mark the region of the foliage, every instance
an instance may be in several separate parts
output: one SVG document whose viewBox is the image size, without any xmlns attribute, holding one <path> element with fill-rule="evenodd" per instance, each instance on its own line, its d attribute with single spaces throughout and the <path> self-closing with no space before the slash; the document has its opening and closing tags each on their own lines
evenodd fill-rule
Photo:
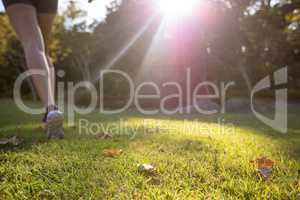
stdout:
<svg viewBox="0 0 300 200">
<path fill-rule="evenodd" d="M 57 17 L 53 30 L 53 39 L 50 46 L 51 54 L 57 69 L 64 69 L 67 75 L 59 80 L 66 81 L 73 81 L 88 80 L 98 85 L 99 70 L 107 68 L 117 68 L 125 71 L 135 78 L 140 75 L 144 65 L 149 65 L 151 70 L 155 67 L 171 75 L 177 70 L 179 75 L 181 70 L 191 66 L 193 73 L 193 84 L 200 80 L 223 81 L 233 80 L 239 84 L 239 92 L 248 95 L 246 88 L 251 89 L 258 80 L 277 69 L 289 65 L 289 72 L 290 88 L 299 88 L 300 65 L 300 33 L 299 29 L 300 17 L 300 5 L 298 0 L 276 2 L 272 0 L 249 0 L 245 1 L 233 0 L 208 0 L 198 8 L 199 12 L 189 21 L 176 24 L 179 28 L 172 33 L 174 39 L 161 41 L 162 46 L 151 59 L 146 62 L 149 50 L 156 41 L 155 37 L 164 17 L 156 13 L 154 1 L 144 0 L 126 0 L 120 1 L 114 0 L 107 7 L 107 16 L 105 21 L 88 24 L 85 19 L 86 13 L 78 8 L 74 1 L 70 1 L 68 8 L 62 15 Z M 24 69 L 24 57 L 20 46 L 8 23 L 6 15 L 0 14 L 0 64 L 1 72 L 0 85 L 1 96 L 10 96 L 15 78 Z M 107 88 L 111 93 L 107 95 L 113 96 L 126 91 L 126 83 L 123 88 L 115 89 Z M 183 82 L 182 77 L 173 75 L 173 79 Z M 106 87 L 113 87 L 114 81 Z M 148 72 L 144 72 L 147 77 Z M 168 68 L 167 65 L 173 66 Z"/>
</svg>

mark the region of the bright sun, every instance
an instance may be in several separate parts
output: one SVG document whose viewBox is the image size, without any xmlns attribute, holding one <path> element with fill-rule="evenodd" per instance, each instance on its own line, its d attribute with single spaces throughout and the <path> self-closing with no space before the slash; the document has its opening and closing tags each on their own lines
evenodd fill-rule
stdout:
<svg viewBox="0 0 300 200">
<path fill-rule="evenodd" d="M 160 8 L 164 14 L 171 16 L 177 16 L 175 17 L 184 16 L 191 14 L 196 5 L 197 1 L 200 1 L 198 0 L 158 0 L 159 4 L 158 2 Z"/>
</svg>

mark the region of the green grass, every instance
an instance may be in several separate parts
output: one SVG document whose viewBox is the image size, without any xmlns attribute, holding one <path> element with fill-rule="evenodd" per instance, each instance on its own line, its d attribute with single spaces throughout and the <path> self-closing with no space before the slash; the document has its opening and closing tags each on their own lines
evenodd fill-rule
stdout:
<svg viewBox="0 0 300 200">
<path fill-rule="evenodd" d="M 77 120 L 82 117 L 109 128 L 114 134 L 113 138 L 102 139 L 92 134 L 80 134 L 79 126 L 71 127 L 66 127 L 66 139 L 61 141 L 47 141 L 43 131 L 40 127 L 40 116 L 31 116 L 21 113 L 10 100 L 0 100 L 0 137 L 16 135 L 24 141 L 19 147 L 5 146 L 0 148 L 0 199 L 171 199 L 300 199 L 300 187 L 298 170 L 300 169 L 300 126 L 299 121 L 300 109 L 293 108 L 289 114 L 289 133 L 285 135 L 276 132 L 259 122 L 250 114 L 229 114 L 222 116 L 227 122 L 220 127 L 215 117 L 205 118 L 198 116 L 187 116 L 184 121 L 184 116 L 169 117 L 161 116 L 144 117 L 136 114 L 124 114 L 116 116 L 104 116 L 96 113 L 86 116 L 77 116 Z M 275 161 L 275 165 L 271 179 L 264 180 L 257 174 L 251 160 L 265 156 Z M 123 149 L 124 153 L 118 158 L 105 158 L 101 153 L 104 148 L 116 148 Z M 158 171 L 153 175 L 140 174 L 137 165 L 141 163 L 152 163 Z M 126 129 L 117 130 L 120 119 L 126 122 Z M 235 127 L 234 132 L 227 123 L 233 123 Z"/>
</svg>

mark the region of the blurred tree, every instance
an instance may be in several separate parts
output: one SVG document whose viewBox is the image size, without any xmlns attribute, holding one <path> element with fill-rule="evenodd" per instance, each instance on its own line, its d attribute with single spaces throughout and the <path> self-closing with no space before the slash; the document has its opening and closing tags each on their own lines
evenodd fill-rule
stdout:
<svg viewBox="0 0 300 200">
<path fill-rule="evenodd" d="M 232 80 L 237 82 L 239 93 L 247 95 L 255 83 L 266 75 L 283 66 L 289 66 L 289 76 L 292 86 L 296 87 L 299 83 L 300 71 L 299 67 L 300 61 L 300 31 L 299 27 L 300 19 L 300 2 L 296 0 L 284 0 L 280 1 L 272 0 L 208 0 L 197 7 L 197 11 L 191 20 L 183 22 L 178 22 L 178 28 L 172 34 L 173 40 L 168 37 L 162 37 L 159 41 L 161 47 L 155 58 L 151 58 L 148 64 L 155 65 L 150 71 L 165 69 L 165 60 L 173 60 L 177 66 L 173 68 L 180 71 L 175 77 L 181 76 L 182 66 L 191 67 L 193 71 L 193 80 L 196 84 L 200 80 L 207 79 L 215 82 Z M 60 80 L 71 81 L 89 80 L 97 83 L 99 69 L 110 68 L 118 68 L 130 74 L 133 78 L 137 76 L 145 63 L 149 49 L 153 45 L 158 28 L 164 18 L 156 10 L 154 0 L 114 0 L 107 7 L 108 14 L 105 21 L 97 22 L 90 24 L 86 23 L 86 12 L 81 10 L 74 1 L 70 1 L 69 5 L 66 11 L 57 17 L 53 29 L 53 39 L 50 46 L 51 55 L 57 69 L 63 69 L 67 75 Z M 2 13 L 0 17 L 0 96 L 11 96 L 14 81 L 17 76 L 25 67 L 23 53 L 19 43 L 9 25 L 7 17 Z M 111 84 L 106 84 L 106 91 L 110 91 L 114 95 L 127 96 L 129 87 L 121 80 L 110 78 Z M 28 88 L 24 91 L 34 91 L 28 82 Z M 163 54 L 163 50 L 169 51 Z M 163 74 L 168 74 L 164 70 Z"/>
</svg>

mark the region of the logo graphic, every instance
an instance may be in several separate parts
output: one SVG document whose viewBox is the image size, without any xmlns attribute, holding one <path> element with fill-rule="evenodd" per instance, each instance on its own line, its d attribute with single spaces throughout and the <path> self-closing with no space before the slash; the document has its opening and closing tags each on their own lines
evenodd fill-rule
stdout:
<svg viewBox="0 0 300 200">
<path fill-rule="evenodd" d="M 270 76 L 268 76 L 263 79 L 259 82 L 258 82 L 251 92 L 251 109 L 255 116 L 260 120 L 267 125 L 280 132 L 284 134 L 288 132 L 287 123 L 288 125 L 287 118 L 287 97 L 288 89 L 286 88 L 282 88 L 288 81 L 288 72 L 287 67 L 285 67 L 275 72 L 273 77 L 274 79 L 274 84 L 275 88 L 282 87 L 280 88 L 275 90 L 275 115 L 274 119 L 270 119 L 256 111 L 254 108 L 254 94 L 258 92 L 266 89 L 271 88 L 271 80 Z"/>
</svg>

